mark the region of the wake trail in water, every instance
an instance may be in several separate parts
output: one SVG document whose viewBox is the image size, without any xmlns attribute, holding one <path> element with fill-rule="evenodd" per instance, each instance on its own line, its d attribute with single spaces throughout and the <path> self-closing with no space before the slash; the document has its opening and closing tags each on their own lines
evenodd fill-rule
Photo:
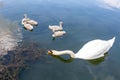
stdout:
<svg viewBox="0 0 120 80">
<path fill-rule="evenodd" d="M 22 34 L 20 28 L 17 23 L 18 22 L 11 22 L 10 20 L 4 19 L 1 15 L 0 18 L 0 56 L 5 55 L 6 55 L 8 51 L 14 50 L 17 45 L 18 47 L 18 42 L 21 42 L 22 40 Z"/>
</svg>

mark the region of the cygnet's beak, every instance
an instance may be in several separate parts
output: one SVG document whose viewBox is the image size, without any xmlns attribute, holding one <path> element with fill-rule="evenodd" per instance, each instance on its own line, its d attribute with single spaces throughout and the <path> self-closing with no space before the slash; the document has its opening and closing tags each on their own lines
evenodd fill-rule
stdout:
<svg viewBox="0 0 120 80">
<path fill-rule="evenodd" d="M 48 54 L 52 55 L 53 52 L 50 50 L 49 49 Z"/>
</svg>

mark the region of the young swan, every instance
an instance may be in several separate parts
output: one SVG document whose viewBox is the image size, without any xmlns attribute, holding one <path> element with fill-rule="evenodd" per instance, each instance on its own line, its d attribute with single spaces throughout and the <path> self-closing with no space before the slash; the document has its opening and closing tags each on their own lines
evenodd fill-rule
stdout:
<svg viewBox="0 0 120 80">
<path fill-rule="evenodd" d="M 25 18 L 21 20 L 23 21 L 21 22 L 25 29 L 32 31 L 33 30 L 33 26 L 32 25 L 27 23 Z"/>
<path fill-rule="evenodd" d="M 29 24 L 37 26 L 38 24 L 38 22 L 34 20 L 27 20 L 26 22 Z"/>
<path fill-rule="evenodd" d="M 33 30 L 33 26 L 31 24 L 27 24 L 25 21 L 23 25 L 25 29 L 32 31 Z"/>
<path fill-rule="evenodd" d="M 53 38 L 62 36 L 67 33 L 64 31 L 57 31 L 55 32 L 54 32 L 52 36 Z"/>
<path fill-rule="evenodd" d="M 29 19 L 27 16 L 27 14 L 24 14 L 24 16 L 23 21 L 27 23 L 28 24 L 34 25 L 38 25 L 38 22 L 34 20 Z M 22 22 L 22 24 L 23 24 L 23 23 Z"/>
<path fill-rule="evenodd" d="M 49 25 L 49 29 L 53 31 L 53 32 L 63 30 L 63 27 L 62 26 L 63 22 L 62 21 L 58 23 L 60 24 L 58 25 L 52 25 L 54 26 Z"/>
<path fill-rule="evenodd" d="M 109 51 L 111 47 L 112 47 L 115 40 L 115 37 L 111 38 L 113 39 L 107 40 L 102 40 L 98 39 L 90 41 L 83 46 L 76 54 L 72 51 L 70 50 L 66 50 L 60 51 L 52 50 L 48 51 L 48 54 L 54 55 L 58 55 L 69 54 L 71 58 L 77 58 L 86 60 L 90 60 L 99 58 L 104 57 L 104 54 Z"/>
</svg>

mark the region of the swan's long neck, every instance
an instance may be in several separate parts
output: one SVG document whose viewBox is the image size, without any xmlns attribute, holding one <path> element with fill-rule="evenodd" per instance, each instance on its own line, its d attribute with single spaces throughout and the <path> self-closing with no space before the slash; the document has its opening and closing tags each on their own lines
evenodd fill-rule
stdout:
<svg viewBox="0 0 120 80">
<path fill-rule="evenodd" d="M 71 58 L 75 58 L 75 56 L 74 52 L 70 50 L 58 51 L 54 50 L 54 55 L 58 55 L 69 54 Z"/>
</svg>

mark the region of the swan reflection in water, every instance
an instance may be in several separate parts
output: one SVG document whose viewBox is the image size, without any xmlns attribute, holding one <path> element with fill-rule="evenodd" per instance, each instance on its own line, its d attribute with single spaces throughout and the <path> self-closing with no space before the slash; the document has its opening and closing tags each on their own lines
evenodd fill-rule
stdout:
<svg viewBox="0 0 120 80">
<path fill-rule="evenodd" d="M 71 57 L 66 59 L 62 57 L 57 55 L 53 55 L 51 54 L 52 57 L 56 58 L 65 63 L 69 63 L 73 61 L 75 59 L 71 58 Z"/>
<path fill-rule="evenodd" d="M 87 60 L 88 62 L 94 65 L 97 65 L 101 63 L 105 60 L 105 58 L 108 54 L 108 52 L 104 54 L 104 57 L 102 57 L 95 59 L 91 60 Z"/>
<path fill-rule="evenodd" d="M 108 51 L 107 54 L 106 52 L 104 57 L 101 57 L 96 59 L 90 60 L 85 60 L 87 61 L 91 64 L 94 65 L 98 65 L 104 61 L 106 56 L 108 55 Z M 70 57 L 67 59 L 66 59 L 61 56 L 55 55 L 50 55 L 55 58 L 56 58 L 65 63 L 69 63 L 73 61 L 75 59 Z"/>
</svg>

